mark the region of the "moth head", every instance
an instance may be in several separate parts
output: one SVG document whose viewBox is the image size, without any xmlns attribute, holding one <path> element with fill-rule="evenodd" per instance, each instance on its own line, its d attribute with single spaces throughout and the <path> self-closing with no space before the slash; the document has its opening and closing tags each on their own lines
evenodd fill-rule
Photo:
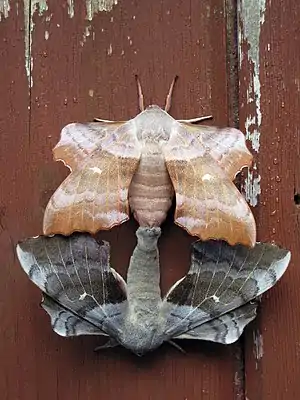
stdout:
<svg viewBox="0 0 300 400">
<path fill-rule="evenodd" d="M 157 243 L 159 238 L 161 234 L 161 229 L 158 227 L 149 228 L 147 227 L 139 227 L 136 233 L 136 234 L 138 241 L 138 247 L 145 251 L 150 251 L 157 250 Z"/>
<path fill-rule="evenodd" d="M 125 336 L 121 339 L 120 343 L 135 354 L 140 357 L 146 354 L 147 352 L 152 351 L 159 347 L 163 343 L 164 339 L 163 335 L 159 333 L 157 329 L 155 328 L 154 324 L 147 324 L 139 327 L 136 325 L 132 326 L 132 329 L 127 330 L 130 334 Z"/>
</svg>

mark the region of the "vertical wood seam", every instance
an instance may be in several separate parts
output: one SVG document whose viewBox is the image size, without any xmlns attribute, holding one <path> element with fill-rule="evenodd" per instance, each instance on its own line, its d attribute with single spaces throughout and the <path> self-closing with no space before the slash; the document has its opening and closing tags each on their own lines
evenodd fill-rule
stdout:
<svg viewBox="0 0 300 400">
<path fill-rule="evenodd" d="M 239 69 L 238 62 L 238 33 L 237 4 L 235 0 L 225 0 L 226 30 L 226 52 L 227 74 L 228 123 L 229 126 L 239 127 L 239 77 L 238 73 Z M 245 349 L 244 336 L 235 344 L 234 353 L 236 361 L 235 366 L 236 369 L 234 379 L 234 396 L 236 400 L 245 400 Z M 241 186 L 240 176 L 236 181 L 237 187 Z"/>
</svg>

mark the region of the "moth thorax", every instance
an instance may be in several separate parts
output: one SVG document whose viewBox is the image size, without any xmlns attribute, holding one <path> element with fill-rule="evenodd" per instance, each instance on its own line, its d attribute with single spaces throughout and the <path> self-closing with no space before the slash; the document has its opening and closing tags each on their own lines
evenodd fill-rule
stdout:
<svg viewBox="0 0 300 400">
<path fill-rule="evenodd" d="M 150 143 L 145 143 L 138 168 L 132 180 L 129 190 L 129 201 L 130 207 L 134 215 L 140 226 L 160 226 L 165 219 L 168 211 L 172 203 L 174 192 L 172 185 L 159 144 Z"/>
</svg>

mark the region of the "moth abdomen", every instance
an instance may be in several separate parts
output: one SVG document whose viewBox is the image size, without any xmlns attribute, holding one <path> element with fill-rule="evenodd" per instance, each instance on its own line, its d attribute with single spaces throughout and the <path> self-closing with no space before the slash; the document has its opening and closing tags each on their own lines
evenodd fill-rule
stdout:
<svg viewBox="0 0 300 400">
<path fill-rule="evenodd" d="M 151 146 L 142 152 L 140 163 L 129 187 L 129 204 L 134 215 L 140 226 L 160 226 L 165 219 L 168 211 L 172 203 L 174 192 L 170 178 L 166 168 L 164 159 L 158 147 Z"/>
</svg>

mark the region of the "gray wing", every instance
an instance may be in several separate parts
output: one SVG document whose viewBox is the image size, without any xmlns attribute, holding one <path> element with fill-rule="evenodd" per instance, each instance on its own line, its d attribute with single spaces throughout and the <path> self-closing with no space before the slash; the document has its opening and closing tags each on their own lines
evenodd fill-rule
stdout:
<svg viewBox="0 0 300 400">
<path fill-rule="evenodd" d="M 31 280 L 46 294 L 43 306 L 50 316 L 53 328 L 58 333 L 65 336 L 95 333 L 96 328 L 99 334 L 106 334 L 116 337 L 122 328 L 124 311 L 127 305 L 126 285 L 123 279 L 109 265 L 109 245 L 106 241 L 99 245 L 89 234 L 75 234 L 69 237 L 60 236 L 31 238 L 24 241 L 17 246 L 17 254 L 22 267 Z"/>
<path fill-rule="evenodd" d="M 249 303 L 243 306 L 242 306 L 237 309 L 222 315 L 188 331 L 176 337 L 176 339 L 193 339 L 209 341 L 225 344 L 230 344 L 236 341 L 241 335 L 246 325 L 252 321 L 256 316 L 257 303 Z"/>
<path fill-rule="evenodd" d="M 161 310 L 162 318 L 166 320 L 165 333 L 167 338 L 181 337 L 191 331 L 201 333 L 199 338 L 203 338 L 202 334 L 203 330 L 197 331 L 201 325 L 210 322 L 211 326 L 215 324 L 221 328 L 220 321 L 212 321 L 238 308 L 254 299 L 275 285 L 285 271 L 290 261 L 290 252 L 271 244 L 257 243 L 255 247 L 251 249 L 241 245 L 231 246 L 222 241 L 209 241 L 193 243 L 191 266 L 187 275 L 173 286 L 164 300 Z M 241 325 L 245 325 L 244 321 L 240 319 L 237 323 L 243 321 Z"/>
<path fill-rule="evenodd" d="M 107 336 L 104 332 L 100 330 L 97 326 L 87 321 L 83 318 L 68 310 L 56 302 L 50 297 L 44 294 L 43 299 L 41 305 L 48 314 L 50 316 L 52 329 L 59 335 L 64 337 L 86 335 L 103 335 Z"/>
</svg>

